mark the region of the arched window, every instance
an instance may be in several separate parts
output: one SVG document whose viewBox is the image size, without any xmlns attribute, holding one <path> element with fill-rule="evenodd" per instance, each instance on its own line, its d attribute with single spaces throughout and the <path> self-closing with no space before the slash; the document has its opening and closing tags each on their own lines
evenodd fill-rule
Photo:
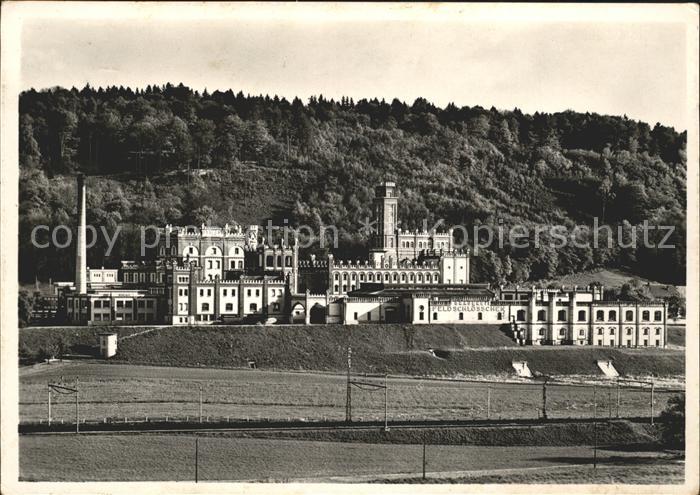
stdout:
<svg viewBox="0 0 700 495">
<path fill-rule="evenodd" d="M 361 282 L 365 281 L 365 275 L 366 274 L 362 273 L 360 275 L 360 280 Z"/>
<path fill-rule="evenodd" d="M 426 281 L 427 283 L 431 283 L 432 279 L 432 277 L 430 273 L 429 272 L 426 276 Z"/>
<path fill-rule="evenodd" d="M 597 311 L 596 312 L 596 321 L 603 321 L 604 319 L 604 312 L 603 310 L 599 310 Z"/>
<path fill-rule="evenodd" d="M 517 315 L 516 317 L 517 321 L 525 321 L 525 310 L 519 310 L 517 311 Z"/>
<path fill-rule="evenodd" d="M 503 313 L 499 312 L 497 314 L 497 320 L 501 320 L 502 318 L 502 314 Z"/>
<path fill-rule="evenodd" d="M 648 311 L 643 311 L 642 314 L 642 321 L 649 321 L 650 317 L 650 312 Z"/>
<path fill-rule="evenodd" d="M 390 275 L 387 271 L 384 275 L 384 279 L 387 283 L 388 282 L 390 278 Z"/>
<path fill-rule="evenodd" d="M 348 277 L 348 274 L 347 273 L 343 273 L 342 277 L 344 281 L 347 281 Z"/>
<path fill-rule="evenodd" d="M 482 312 L 478 312 L 477 315 L 477 319 L 479 320 L 483 320 L 483 314 Z"/>
<path fill-rule="evenodd" d="M 615 321 L 617 318 L 617 314 L 615 310 L 610 310 L 608 316 L 608 321 Z"/>
<path fill-rule="evenodd" d="M 662 311 L 655 311 L 654 314 L 654 320 L 657 321 L 661 321 L 662 319 Z"/>
<path fill-rule="evenodd" d="M 422 283 L 423 281 L 423 276 L 420 272 L 417 277 L 417 282 Z"/>
<path fill-rule="evenodd" d="M 625 313 L 625 321 L 633 321 L 634 317 L 634 312 L 631 310 L 627 310 Z"/>
<path fill-rule="evenodd" d="M 578 313 L 578 321 L 586 321 L 586 311 L 584 310 L 579 310 Z"/>
<path fill-rule="evenodd" d="M 414 282 L 415 278 L 415 276 L 412 272 L 410 275 L 410 282 Z"/>
<path fill-rule="evenodd" d="M 540 321 L 545 321 L 546 319 L 546 311 L 544 310 L 539 310 L 537 313 L 537 320 Z"/>
<path fill-rule="evenodd" d="M 559 333 L 559 335 L 563 337 L 564 336 L 566 336 L 566 329 L 564 328 L 560 328 Z"/>
<path fill-rule="evenodd" d="M 459 320 L 464 320 L 464 314 L 465 313 L 461 312 L 459 314 Z"/>
<path fill-rule="evenodd" d="M 398 275 L 399 274 L 395 273 L 393 275 L 393 281 L 396 282 L 398 281 Z"/>
<path fill-rule="evenodd" d="M 540 328 L 538 333 L 540 337 L 545 335 L 545 330 L 544 328 Z"/>
<path fill-rule="evenodd" d="M 566 321 L 566 310 L 559 310 L 558 313 L 558 321 Z"/>
<path fill-rule="evenodd" d="M 374 279 L 374 275 L 371 273 L 369 273 L 368 276 L 368 281 L 372 282 Z"/>
</svg>

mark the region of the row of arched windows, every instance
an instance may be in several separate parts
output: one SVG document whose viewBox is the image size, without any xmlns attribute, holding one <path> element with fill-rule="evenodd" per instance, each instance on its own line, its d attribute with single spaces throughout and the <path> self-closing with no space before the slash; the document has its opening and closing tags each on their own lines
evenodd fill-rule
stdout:
<svg viewBox="0 0 700 495">
<path fill-rule="evenodd" d="M 364 272 L 358 274 L 353 272 L 350 273 L 346 272 L 339 273 L 337 271 L 334 275 L 334 280 L 350 281 L 369 282 L 375 282 L 414 283 L 437 283 L 439 280 L 439 273 L 409 273 L 385 272 L 369 273 L 365 274 Z"/>
</svg>

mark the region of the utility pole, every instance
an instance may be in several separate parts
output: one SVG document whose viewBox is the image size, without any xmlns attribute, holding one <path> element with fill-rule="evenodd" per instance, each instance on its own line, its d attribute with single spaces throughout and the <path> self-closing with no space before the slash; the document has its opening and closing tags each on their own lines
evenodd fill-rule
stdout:
<svg viewBox="0 0 700 495">
<path fill-rule="evenodd" d="M 79 434 L 79 401 L 78 382 L 78 378 L 76 378 L 75 387 L 75 401 L 76 423 L 76 434 Z"/>
<path fill-rule="evenodd" d="M 50 382 L 47 387 L 48 391 L 48 425 L 50 428 L 51 424 L 51 389 Z"/>
<path fill-rule="evenodd" d="M 386 431 L 388 431 L 388 387 L 387 376 L 385 373 L 384 386 L 385 393 L 384 396 L 385 400 L 384 417 L 384 424 L 385 422 L 384 429 Z"/>
<path fill-rule="evenodd" d="M 621 396 L 620 383 L 619 377 L 618 376 L 617 385 L 617 391 L 616 412 L 616 417 L 619 418 L 620 416 L 620 400 Z"/>
<path fill-rule="evenodd" d="M 593 464 L 594 470 L 597 469 L 597 411 L 596 388 L 596 384 L 595 381 L 593 386 L 594 416 L 594 445 L 593 460 Z"/>
<path fill-rule="evenodd" d="M 198 437 L 196 437 L 195 442 L 195 482 L 198 483 Z"/>
<path fill-rule="evenodd" d="M 199 387 L 199 422 L 202 423 L 203 414 L 202 397 L 202 385 L 200 382 Z"/>
<path fill-rule="evenodd" d="M 351 346 L 348 340 L 347 353 L 347 380 L 346 403 L 346 422 L 352 422 L 351 387 L 351 359 L 352 351 Z"/>
<path fill-rule="evenodd" d="M 653 427 L 654 423 L 654 383 L 652 380 L 651 382 L 650 404 L 650 418 L 651 424 Z"/>
<path fill-rule="evenodd" d="M 609 415 L 609 419 L 613 418 L 612 417 L 612 388 L 610 387 L 608 387 L 608 403 Z"/>
<path fill-rule="evenodd" d="M 542 418 L 546 420 L 547 418 L 547 411 L 546 407 L 547 395 L 547 385 L 548 377 L 545 377 L 543 384 L 542 395 Z"/>
<path fill-rule="evenodd" d="M 596 384 L 594 381 L 593 388 L 593 410 L 594 422 L 597 417 L 597 408 L 596 389 Z"/>
<path fill-rule="evenodd" d="M 422 479 L 425 480 L 426 478 L 426 443 L 424 438 L 423 442 L 422 459 Z"/>
</svg>

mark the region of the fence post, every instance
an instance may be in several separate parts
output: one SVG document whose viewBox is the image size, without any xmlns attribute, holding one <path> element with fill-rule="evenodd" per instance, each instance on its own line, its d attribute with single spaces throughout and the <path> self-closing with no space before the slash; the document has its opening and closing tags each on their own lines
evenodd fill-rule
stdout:
<svg viewBox="0 0 700 495">
<path fill-rule="evenodd" d="M 80 433 L 79 432 L 79 401 L 78 384 L 78 380 L 76 377 L 75 390 L 75 401 L 76 423 L 76 434 Z"/>
<path fill-rule="evenodd" d="M 619 418 L 620 416 L 620 400 L 621 396 L 620 383 L 619 377 L 618 376 L 617 385 L 617 394 L 616 413 L 616 417 Z"/>
<path fill-rule="evenodd" d="M 47 388 L 48 388 L 48 425 L 50 428 L 51 424 L 51 390 L 50 383 Z"/>
<path fill-rule="evenodd" d="M 654 423 L 654 383 L 652 380 L 651 382 L 650 404 L 650 418 L 651 424 L 653 427 Z"/>
<path fill-rule="evenodd" d="M 426 478 L 426 443 L 424 438 L 423 442 L 422 461 L 422 479 L 425 480 Z"/>
</svg>

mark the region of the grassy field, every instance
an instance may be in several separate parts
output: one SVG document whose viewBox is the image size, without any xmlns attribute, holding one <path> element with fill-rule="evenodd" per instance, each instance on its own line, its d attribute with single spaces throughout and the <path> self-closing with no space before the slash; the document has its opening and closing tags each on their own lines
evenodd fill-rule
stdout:
<svg viewBox="0 0 700 495">
<path fill-rule="evenodd" d="M 668 463 L 663 460 L 652 464 L 645 462 L 637 466 L 622 465 L 613 462 L 601 465 L 595 470 L 590 466 L 570 466 L 551 468 L 532 469 L 527 471 L 515 472 L 510 471 L 487 474 L 476 472 L 469 476 L 431 475 L 425 480 L 417 476 L 374 481 L 378 482 L 407 483 L 489 484 L 493 483 L 510 484 L 636 484 L 645 485 L 668 484 L 680 484 L 684 483 L 685 467 L 683 462 Z"/>
<path fill-rule="evenodd" d="M 45 421 L 47 413 L 47 382 L 56 381 L 72 384 L 79 379 L 81 418 L 93 421 L 135 419 L 192 419 L 199 416 L 199 391 L 202 386 L 203 415 L 212 419 L 276 419 L 343 420 L 345 416 L 346 378 L 343 374 L 303 373 L 195 368 L 176 368 L 75 362 L 63 365 L 44 365 L 22 370 L 20 377 L 20 417 L 22 421 Z M 393 377 L 388 380 L 388 402 L 389 418 L 395 420 L 422 419 L 486 419 L 488 414 L 494 419 L 538 418 L 542 405 L 542 385 L 535 383 L 491 383 L 489 392 L 487 383 Z M 592 417 L 594 412 L 593 386 L 551 385 L 547 386 L 547 411 L 550 418 Z M 353 417 L 357 420 L 382 420 L 384 415 L 384 390 L 372 391 L 353 389 Z M 635 388 L 621 388 L 620 416 L 641 416 L 650 414 L 650 390 Z M 52 415 L 55 421 L 73 422 L 75 417 L 74 396 L 53 394 Z M 617 414 L 616 389 L 598 386 L 595 407 L 599 418 Z M 674 394 L 657 389 L 655 396 L 655 414 L 659 413 Z M 383 384 L 383 378 L 369 378 L 374 383 Z"/>
<path fill-rule="evenodd" d="M 422 445 L 400 445 L 352 444 L 272 439 L 201 437 L 199 441 L 199 481 L 239 480 L 262 481 L 318 481 L 340 475 L 349 481 L 389 474 L 407 475 L 419 473 L 422 467 Z M 19 445 L 21 481 L 143 481 L 150 480 L 193 481 L 195 468 L 195 437 L 187 435 L 64 435 L 60 436 L 21 436 Z M 590 464 L 592 455 L 591 447 L 486 447 L 429 445 L 426 450 L 428 473 L 489 470 L 503 468 L 541 468 Z M 655 462 L 668 458 L 667 454 L 656 452 L 637 452 L 624 449 L 599 449 L 598 455 L 601 463 L 635 464 Z"/>
<path fill-rule="evenodd" d="M 160 327 L 132 338 L 120 340 L 118 353 L 113 361 L 166 366 L 246 367 L 253 360 L 260 369 L 335 371 L 345 371 L 347 344 L 351 343 L 353 351 L 353 369 L 365 373 L 388 373 L 418 376 L 513 375 L 512 360 L 526 360 L 533 372 L 552 375 L 602 375 L 595 363 L 600 359 L 611 360 L 623 376 L 681 377 L 684 373 L 684 354 L 682 349 L 624 349 L 597 347 L 546 346 L 541 348 L 516 346 L 498 325 L 385 325 L 376 324 L 349 327 L 340 325 L 291 326 L 164 327 Z M 46 341 L 65 335 L 64 339 L 82 346 L 97 343 L 96 330 L 81 328 L 29 329 L 20 331 L 20 349 L 39 349 Z M 122 336 L 144 329 L 122 328 L 118 330 Z M 675 330 L 673 340 L 680 340 Z"/>
</svg>

